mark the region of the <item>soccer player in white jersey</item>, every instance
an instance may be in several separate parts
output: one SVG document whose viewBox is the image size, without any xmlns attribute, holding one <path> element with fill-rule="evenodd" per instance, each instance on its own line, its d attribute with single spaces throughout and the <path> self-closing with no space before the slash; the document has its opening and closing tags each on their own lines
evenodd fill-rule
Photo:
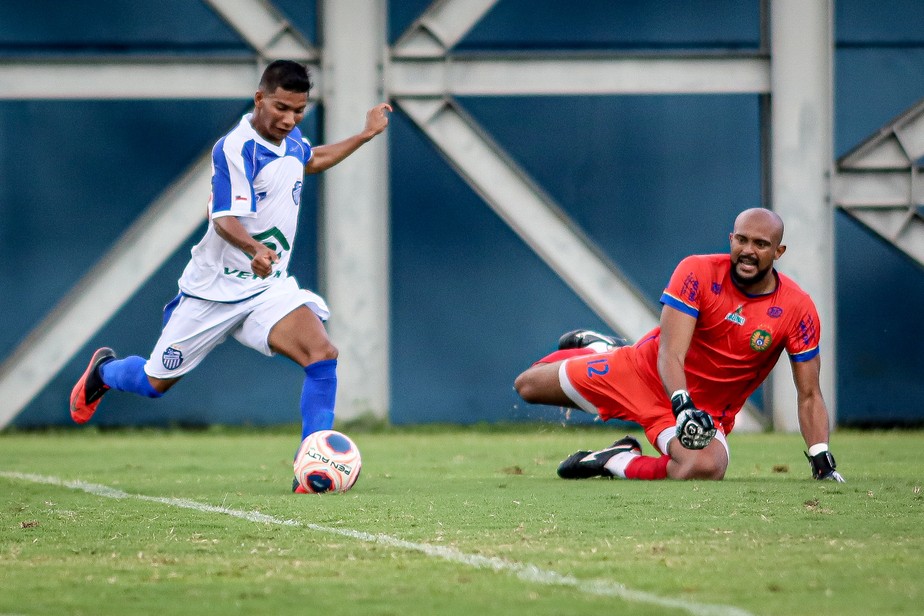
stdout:
<svg viewBox="0 0 924 616">
<path fill-rule="evenodd" d="M 212 154 L 212 189 L 209 205 L 209 226 L 202 240 L 193 247 L 191 258 L 178 283 L 180 294 L 165 307 L 163 331 L 148 359 L 133 355 L 119 360 L 109 347 L 98 348 L 70 396 L 70 413 L 75 422 L 84 423 L 92 417 L 103 395 L 111 389 L 157 398 L 164 394 L 229 335 L 267 356 L 278 352 L 304 367 L 305 379 L 301 397 L 302 439 L 312 432 L 333 427 L 336 385 L 337 350 L 330 341 L 322 322 L 330 316 L 323 298 L 302 288 L 286 273 L 296 230 L 303 175 L 322 172 L 338 163 L 387 128 L 390 106 L 383 102 L 367 112 L 363 131 L 340 142 L 313 147 L 297 128 L 305 113 L 311 85 L 306 67 L 296 62 L 278 59 L 266 68 L 254 97 L 254 109 L 214 146 Z"/>
</svg>

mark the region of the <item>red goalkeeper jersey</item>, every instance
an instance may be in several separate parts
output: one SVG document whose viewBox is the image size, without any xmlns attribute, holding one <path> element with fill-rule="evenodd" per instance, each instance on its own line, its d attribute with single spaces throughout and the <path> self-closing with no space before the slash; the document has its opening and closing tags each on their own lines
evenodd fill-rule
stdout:
<svg viewBox="0 0 924 616">
<path fill-rule="evenodd" d="M 820 325 L 814 302 L 793 280 L 773 270 L 777 280 L 776 290 L 768 294 L 752 296 L 744 293 L 732 282 L 729 254 L 689 256 L 677 266 L 661 298 L 661 303 L 696 318 L 695 330 L 685 360 L 685 372 L 690 395 L 697 407 L 707 410 L 724 423 L 728 422 L 769 374 L 784 348 L 793 362 L 808 361 L 819 354 Z M 660 328 L 656 329 L 636 344 L 638 369 L 643 379 L 653 388 L 663 390 L 657 368 Z"/>
</svg>

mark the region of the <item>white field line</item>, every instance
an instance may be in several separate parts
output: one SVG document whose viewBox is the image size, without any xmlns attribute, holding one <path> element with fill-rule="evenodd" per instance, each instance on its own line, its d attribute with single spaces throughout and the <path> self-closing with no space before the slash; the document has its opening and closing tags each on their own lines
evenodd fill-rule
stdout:
<svg viewBox="0 0 924 616">
<path fill-rule="evenodd" d="M 450 562 L 482 569 L 513 573 L 522 580 L 538 584 L 573 587 L 585 593 L 609 597 L 616 597 L 630 602 L 645 603 L 667 608 L 683 610 L 695 616 L 753 616 L 750 612 L 731 606 L 697 603 L 685 600 L 667 598 L 641 591 L 631 589 L 620 583 L 607 580 L 584 580 L 540 568 L 534 565 L 508 561 L 501 558 L 467 554 L 450 547 L 411 542 L 383 534 L 374 534 L 355 530 L 329 527 L 295 520 L 285 520 L 254 511 L 241 511 L 178 498 L 157 497 L 128 493 L 112 487 L 80 481 L 68 481 L 56 477 L 7 471 L 0 471 L 0 476 L 10 479 L 58 486 L 81 491 L 97 496 L 115 499 L 133 499 L 193 510 L 205 513 L 217 513 L 258 523 L 307 528 L 319 532 L 347 537 L 368 543 L 383 545 L 399 549 L 414 551 Z"/>
</svg>

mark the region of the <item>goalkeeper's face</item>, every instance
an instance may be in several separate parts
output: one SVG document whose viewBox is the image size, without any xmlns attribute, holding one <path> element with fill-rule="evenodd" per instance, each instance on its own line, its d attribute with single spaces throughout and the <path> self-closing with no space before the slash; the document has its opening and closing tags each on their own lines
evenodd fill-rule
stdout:
<svg viewBox="0 0 924 616">
<path fill-rule="evenodd" d="M 747 291 L 760 293 L 772 290 L 772 279 L 771 275 L 774 261 L 780 257 L 785 250 L 785 246 L 781 245 L 782 235 L 782 227 L 777 223 L 778 218 L 764 214 L 765 210 L 749 210 L 741 215 L 736 221 L 734 229 L 730 236 L 732 270 L 731 275 L 737 285 Z"/>
</svg>

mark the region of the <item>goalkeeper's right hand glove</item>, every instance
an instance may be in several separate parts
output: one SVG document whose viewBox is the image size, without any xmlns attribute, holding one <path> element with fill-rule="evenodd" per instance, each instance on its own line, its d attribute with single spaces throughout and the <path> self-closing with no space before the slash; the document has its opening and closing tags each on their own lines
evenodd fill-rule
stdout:
<svg viewBox="0 0 924 616">
<path fill-rule="evenodd" d="M 817 480 L 830 480 L 842 483 L 846 482 L 844 478 L 836 471 L 836 463 L 833 456 L 829 451 L 824 451 L 812 456 L 804 452 L 806 457 L 811 465 L 813 478 Z"/>
<path fill-rule="evenodd" d="M 705 411 L 696 408 L 686 390 L 677 390 L 671 396 L 671 401 L 673 413 L 676 419 L 676 436 L 684 448 L 696 450 L 705 448 L 715 436 L 716 430 L 712 417 Z"/>
</svg>

